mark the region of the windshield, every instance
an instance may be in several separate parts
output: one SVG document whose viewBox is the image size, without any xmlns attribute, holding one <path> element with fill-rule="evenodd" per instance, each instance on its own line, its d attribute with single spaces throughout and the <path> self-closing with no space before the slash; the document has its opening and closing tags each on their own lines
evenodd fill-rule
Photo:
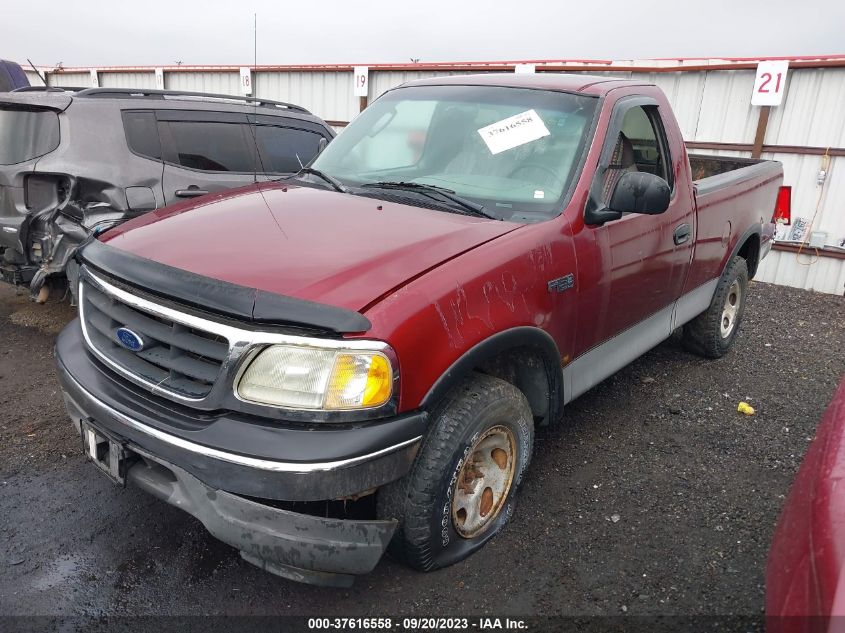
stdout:
<svg viewBox="0 0 845 633">
<path fill-rule="evenodd" d="M 409 86 L 388 92 L 363 111 L 318 157 L 312 165 L 347 186 L 354 187 L 375 183 L 415 183 L 446 188 L 463 198 L 483 206 L 485 212 L 502 219 L 525 222 L 542 221 L 562 212 L 561 203 L 576 175 L 597 103 L 597 98 L 551 91 L 487 86 Z"/>
</svg>

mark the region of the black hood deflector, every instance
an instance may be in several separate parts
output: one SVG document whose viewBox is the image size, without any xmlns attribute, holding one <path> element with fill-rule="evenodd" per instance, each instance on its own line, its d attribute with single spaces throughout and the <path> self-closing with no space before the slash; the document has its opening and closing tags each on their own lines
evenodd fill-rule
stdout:
<svg viewBox="0 0 845 633">
<path fill-rule="evenodd" d="M 108 245 L 94 238 L 78 250 L 77 256 L 81 262 L 140 289 L 224 316 L 259 324 L 287 325 L 338 333 L 358 333 L 368 331 L 371 327 L 370 321 L 360 313 L 342 308 L 276 294 L 207 277 L 150 260 Z"/>
</svg>

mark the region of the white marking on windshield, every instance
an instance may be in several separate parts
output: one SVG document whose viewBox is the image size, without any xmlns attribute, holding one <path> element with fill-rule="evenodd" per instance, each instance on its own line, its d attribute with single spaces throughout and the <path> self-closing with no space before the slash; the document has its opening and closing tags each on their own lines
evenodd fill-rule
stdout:
<svg viewBox="0 0 845 633">
<path fill-rule="evenodd" d="M 522 113 L 509 117 L 477 130 L 490 151 L 494 155 L 549 135 L 550 133 L 543 121 L 535 111 L 531 109 Z"/>
</svg>

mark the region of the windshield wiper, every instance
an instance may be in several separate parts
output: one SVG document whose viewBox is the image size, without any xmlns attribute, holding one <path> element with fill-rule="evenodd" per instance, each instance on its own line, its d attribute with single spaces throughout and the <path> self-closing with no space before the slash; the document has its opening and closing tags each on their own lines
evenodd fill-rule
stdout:
<svg viewBox="0 0 845 633">
<path fill-rule="evenodd" d="M 318 169 L 311 167 L 304 167 L 290 177 L 294 177 L 308 174 L 316 176 L 330 185 L 336 191 L 342 193 L 347 193 L 348 191 L 345 186 L 333 177 Z"/>
<path fill-rule="evenodd" d="M 380 181 L 361 185 L 361 187 L 368 188 L 391 189 L 413 191 L 417 191 L 433 198 L 430 194 L 436 194 L 458 205 L 471 214 L 492 219 L 501 219 L 485 211 L 483 205 L 473 202 L 458 195 L 451 189 L 429 184 L 423 183 L 396 181 Z"/>
</svg>

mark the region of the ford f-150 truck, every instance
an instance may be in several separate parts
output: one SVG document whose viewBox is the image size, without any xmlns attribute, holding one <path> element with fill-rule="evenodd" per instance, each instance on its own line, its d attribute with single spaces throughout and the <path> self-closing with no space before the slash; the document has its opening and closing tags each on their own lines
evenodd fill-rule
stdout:
<svg viewBox="0 0 845 633">
<path fill-rule="evenodd" d="M 70 271 L 80 315 L 57 339 L 56 356 L 65 402 L 90 459 L 118 483 L 136 485 L 196 516 L 214 536 L 237 548 L 245 560 L 285 577 L 313 583 L 344 584 L 372 569 L 386 550 L 421 571 L 453 564 L 479 549 L 505 525 L 532 454 L 535 427 L 560 421 L 566 404 L 681 328 L 688 348 L 713 359 L 725 355 L 738 334 L 751 278 L 771 246 L 776 206 L 790 202 L 781 194 L 782 168 L 778 162 L 689 156 L 665 95 L 656 86 L 614 78 L 547 74 L 449 77 L 412 82 L 387 92 L 368 107 L 315 160 L 296 175 L 166 207 L 125 223 L 82 246 Z"/>
</svg>

